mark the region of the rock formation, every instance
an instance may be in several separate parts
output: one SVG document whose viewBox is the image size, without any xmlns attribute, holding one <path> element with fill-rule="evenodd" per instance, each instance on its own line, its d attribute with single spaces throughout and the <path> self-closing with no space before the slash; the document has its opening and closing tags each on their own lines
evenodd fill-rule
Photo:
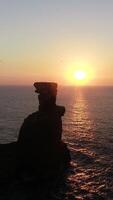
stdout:
<svg viewBox="0 0 113 200">
<path fill-rule="evenodd" d="M 65 168 L 69 165 L 70 159 L 70 154 L 68 149 L 66 145 L 62 140 L 62 121 L 61 117 L 65 114 L 65 107 L 56 105 L 57 85 L 56 83 L 46 82 L 35 82 L 34 85 L 36 89 L 36 93 L 38 93 L 39 106 L 39 110 L 34 113 L 30 114 L 24 121 L 20 129 L 20 130 L 17 142 L 6 144 L 0 145 L 0 153 L 1 159 L 0 174 L 1 180 L 5 177 L 7 179 L 22 173 L 34 173 L 34 175 L 46 175 L 51 176 L 49 175 L 55 172 L 57 173 Z"/>
</svg>

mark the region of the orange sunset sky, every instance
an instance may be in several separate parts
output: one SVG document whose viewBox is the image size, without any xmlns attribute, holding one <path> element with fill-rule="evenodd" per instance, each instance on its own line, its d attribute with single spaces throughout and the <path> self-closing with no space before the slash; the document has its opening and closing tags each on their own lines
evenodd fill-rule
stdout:
<svg viewBox="0 0 113 200">
<path fill-rule="evenodd" d="M 55 81 L 63 85 L 113 85 L 113 11 L 113 1 L 109 0 L 36 0 L 5 0 L 0 2 L 0 85 L 30 85 L 35 81 Z M 81 71 L 85 73 L 83 80 L 79 80 L 76 76 L 77 71 Z"/>
</svg>

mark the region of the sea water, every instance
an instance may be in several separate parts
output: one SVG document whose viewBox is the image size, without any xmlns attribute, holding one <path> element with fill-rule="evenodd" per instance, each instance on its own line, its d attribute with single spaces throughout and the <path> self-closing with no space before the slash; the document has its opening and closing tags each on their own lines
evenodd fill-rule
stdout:
<svg viewBox="0 0 113 200">
<path fill-rule="evenodd" d="M 98 199 L 113 200 L 113 87 L 58 87 L 58 93 L 57 104 L 64 105 L 66 109 L 66 112 L 63 118 L 63 139 L 67 144 L 70 150 L 72 159 L 71 167 L 67 173 L 68 175 L 65 181 L 56 193 L 59 199 L 76 199 L 80 200 L 85 199 L 89 200 L 93 199 L 98 200 Z M 38 100 L 37 96 L 34 92 L 34 88 L 27 86 L 0 86 L 0 143 L 8 143 L 17 140 L 20 127 L 23 122 L 24 118 L 28 116 L 29 114 L 38 110 Z"/>
</svg>

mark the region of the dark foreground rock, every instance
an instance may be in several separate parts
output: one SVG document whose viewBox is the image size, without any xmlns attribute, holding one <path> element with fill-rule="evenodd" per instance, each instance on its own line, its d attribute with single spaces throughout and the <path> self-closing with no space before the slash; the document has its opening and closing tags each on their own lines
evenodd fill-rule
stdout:
<svg viewBox="0 0 113 200">
<path fill-rule="evenodd" d="M 64 145 L 64 149 L 62 148 L 65 152 L 62 151 L 62 161 L 61 163 L 57 163 L 57 166 L 49 165 L 51 166 L 41 166 L 39 162 L 39 167 L 36 168 L 36 167 L 32 166 L 32 168 L 26 166 L 22 166 L 23 163 L 19 163 L 18 158 L 18 147 L 16 142 L 13 143 L 5 144 L 0 144 L 0 200 L 11 200 L 20 200 L 35 199 L 36 196 L 38 200 L 39 199 L 43 199 L 45 200 L 56 199 L 55 197 L 54 190 L 56 190 L 57 186 L 58 185 L 60 180 L 66 175 L 66 170 L 69 166 L 70 159 L 70 155 L 66 145 Z M 33 170 L 33 167 L 34 167 L 35 170 Z"/>
</svg>

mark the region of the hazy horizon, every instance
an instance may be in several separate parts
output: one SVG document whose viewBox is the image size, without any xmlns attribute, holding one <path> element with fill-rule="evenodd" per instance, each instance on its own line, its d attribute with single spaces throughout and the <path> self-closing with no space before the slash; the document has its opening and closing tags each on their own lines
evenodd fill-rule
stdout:
<svg viewBox="0 0 113 200">
<path fill-rule="evenodd" d="M 75 87 L 79 88 L 90 87 L 113 87 L 113 85 L 64 85 L 58 83 L 58 82 L 54 82 L 58 84 L 58 87 Z M 20 84 L 22 85 L 18 84 L 12 84 L 14 85 L 10 84 L 9 85 L 7 84 L 0 84 L 0 87 L 34 87 L 33 84 Z"/>
</svg>

